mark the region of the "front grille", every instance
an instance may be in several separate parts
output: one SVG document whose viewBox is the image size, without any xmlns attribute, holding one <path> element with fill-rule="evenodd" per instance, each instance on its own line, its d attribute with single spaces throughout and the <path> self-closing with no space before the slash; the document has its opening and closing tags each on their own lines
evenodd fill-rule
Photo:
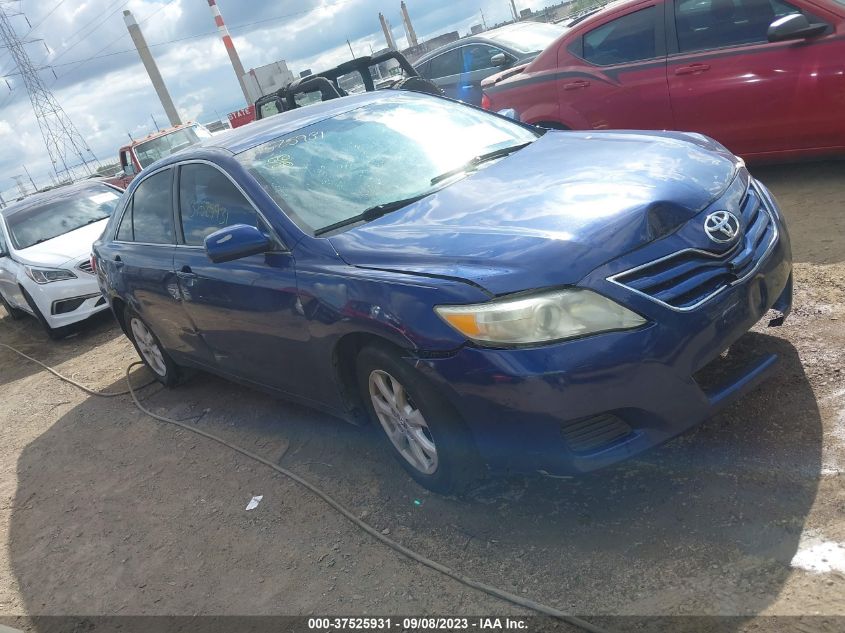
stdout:
<svg viewBox="0 0 845 633">
<path fill-rule="evenodd" d="M 90 274 L 94 274 L 93 266 L 90 260 L 86 260 L 77 265 L 77 269 L 86 273 Z"/>
<path fill-rule="evenodd" d="M 630 435 L 632 431 L 631 427 L 623 420 L 612 414 L 603 414 L 598 416 L 567 423 L 561 426 L 561 431 L 571 450 L 576 453 L 585 453 L 594 452 Z"/>
<path fill-rule="evenodd" d="M 754 272 L 759 264 L 777 240 L 778 234 L 774 220 L 756 188 L 752 185 L 748 189 L 740 207 L 743 236 L 736 245 L 725 253 L 717 253 L 696 249 L 685 250 L 614 276 L 610 280 L 671 308 L 684 311 L 696 308 Z"/>
</svg>

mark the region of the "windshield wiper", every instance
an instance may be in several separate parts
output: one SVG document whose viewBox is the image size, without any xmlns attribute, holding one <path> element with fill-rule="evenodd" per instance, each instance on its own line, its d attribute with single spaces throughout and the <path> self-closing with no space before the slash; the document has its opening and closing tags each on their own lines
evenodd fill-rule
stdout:
<svg viewBox="0 0 845 633">
<path fill-rule="evenodd" d="M 425 193 L 399 200 L 380 204 L 369 208 L 359 214 L 319 229 L 315 231 L 314 235 L 319 236 L 347 226 L 361 222 L 368 222 L 376 219 L 407 206 L 424 198 L 432 194 L 432 190 Z"/>
<path fill-rule="evenodd" d="M 432 186 L 461 173 L 471 170 L 485 162 L 501 158 L 520 150 L 531 144 L 531 142 L 528 142 L 498 149 L 475 157 L 460 167 L 453 169 L 431 179 Z"/>
</svg>

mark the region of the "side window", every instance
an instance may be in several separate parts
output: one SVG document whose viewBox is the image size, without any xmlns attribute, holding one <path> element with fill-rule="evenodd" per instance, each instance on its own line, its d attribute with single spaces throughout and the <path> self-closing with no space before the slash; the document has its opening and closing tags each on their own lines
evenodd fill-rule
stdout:
<svg viewBox="0 0 845 633">
<path fill-rule="evenodd" d="M 280 111 L 276 100 L 274 99 L 260 104 L 259 106 L 261 115 L 260 118 L 266 118 L 274 115 L 279 114 Z"/>
<path fill-rule="evenodd" d="M 233 183 L 217 169 L 203 164 L 186 164 L 181 167 L 179 189 L 180 213 L 185 244 L 191 246 L 202 246 L 206 236 L 220 229 L 237 224 L 251 225 L 266 231 L 264 224 L 254 209 Z"/>
<path fill-rule="evenodd" d="M 8 250 L 4 233 L 2 226 L 0 226 L 0 254 L 6 255 L 8 254 Z"/>
<path fill-rule="evenodd" d="M 430 78 L 435 79 L 460 74 L 461 70 L 461 57 L 459 49 L 453 49 L 434 58 L 430 62 Z"/>
<path fill-rule="evenodd" d="M 170 244 L 175 243 L 175 233 L 173 224 L 172 205 L 172 170 L 167 169 L 144 180 L 135 191 L 132 202 L 132 213 L 134 237 L 134 241 L 155 244 Z"/>
<path fill-rule="evenodd" d="M 583 40 L 583 59 L 597 65 L 606 66 L 650 59 L 657 56 L 655 27 L 657 11 L 654 6 L 626 15 L 601 26 L 585 34 Z"/>
<path fill-rule="evenodd" d="M 464 72 L 472 72 L 480 70 L 496 68 L 491 61 L 492 57 L 498 54 L 503 53 L 500 49 L 487 45 L 476 44 L 463 47 L 463 68 Z"/>
<path fill-rule="evenodd" d="M 768 27 L 778 18 L 797 13 L 803 13 L 800 9 L 783 0 L 675 0 L 675 19 L 679 51 L 685 52 L 767 42 Z M 804 12 L 812 23 L 820 21 L 808 13 Z"/>
<path fill-rule="evenodd" d="M 416 67 L 415 68 L 420 75 L 425 78 L 430 78 L 430 62 L 426 62 Z"/>
<path fill-rule="evenodd" d="M 129 242 L 134 241 L 133 223 L 132 214 L 132 201 L 130 200 L 126 204 L 126 209 L 121 219 L 121 223 L 117 232 L 116 239 L 119 241 Z"/>
</svg>

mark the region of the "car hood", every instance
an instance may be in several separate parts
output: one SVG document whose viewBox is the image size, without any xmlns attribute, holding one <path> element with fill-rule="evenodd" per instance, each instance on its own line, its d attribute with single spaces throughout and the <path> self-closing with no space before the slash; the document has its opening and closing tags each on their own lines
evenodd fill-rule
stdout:
<svg viewBox="0 0 845 633">
<path fill-rule="evenodd" d="M 89 256 L 94 242 L 98 239 L 103 232 L 108 221 L 107 218 L 102 220 L 21 250 L 16 251 L 16 259 L 25 264 L 36 266 L 61 266 L 67 262 Z"/>
<path fill-rule="evenodd" d="M 741 163 L 722 146 L 704 136 L 676 133 L 600 132 L 549 132 L 526 148 L 484 168 L 403 209 L 329 238 L 340 256 L 351 265 L 466 280 L 497 295 L 535 288 L 573 284 L 602 264 L 671 233 L 701 211 L 731 183 Z"/>
</svg>

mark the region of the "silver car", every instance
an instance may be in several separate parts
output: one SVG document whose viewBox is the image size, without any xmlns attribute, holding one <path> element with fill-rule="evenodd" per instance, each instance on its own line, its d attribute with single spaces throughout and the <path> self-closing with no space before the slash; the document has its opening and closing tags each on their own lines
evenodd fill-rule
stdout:
<svg viewBox="0 0 845 633">
<path fill-rule="evenodd" d="M 453 42 L 423 56 L 413 65 L 420 75 L 433 81 L 450 97 L 475 105 L 480 105 L 482 96 L 481 83 L 487 77 L 510 67 L 530 62 L 553 42 L 566 32 L 566 27 L 552 24 L 532 22 L 519 22 Z"/>
</svg>

